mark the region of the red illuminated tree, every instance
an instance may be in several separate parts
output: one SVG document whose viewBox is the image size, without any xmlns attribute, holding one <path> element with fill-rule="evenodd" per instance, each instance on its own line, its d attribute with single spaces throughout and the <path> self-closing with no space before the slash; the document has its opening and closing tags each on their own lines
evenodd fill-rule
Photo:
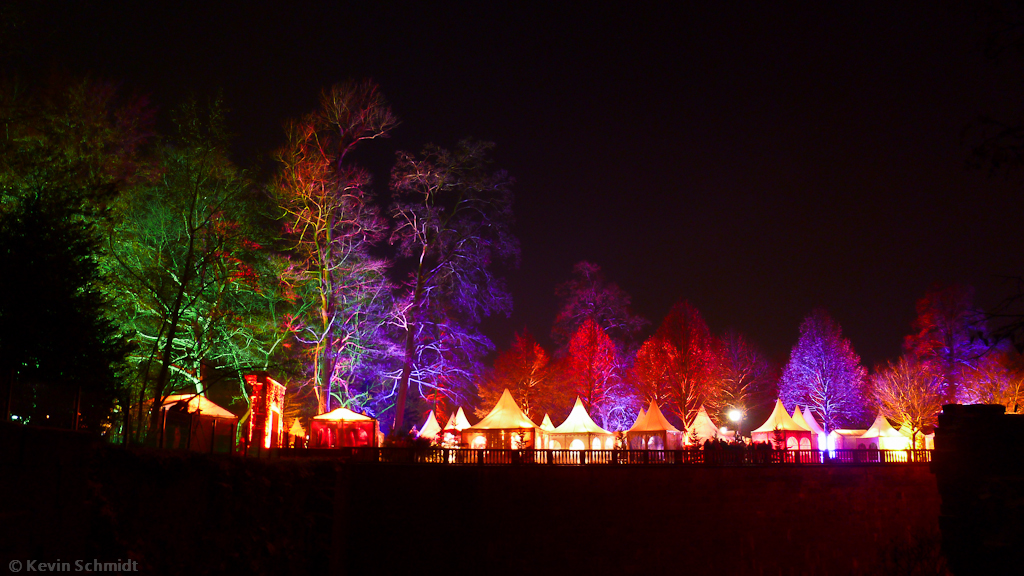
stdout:
<svg viewBox="0 0 1024 576">
<path fill-rule="evenodd" d="M 572 399 L 568 390 L 560 382 L 557 371 L 546 351 L 537 343 L 528 331 L 515 335 L 511 347 L 499 355 L 495 361 L 493 369 L 481 383 L 478 392 L 481 400 L 480 407 L 476 411 L 477 416 L 485 416 L 496 403 L 504 390 L 508 389 L 526 415 L 539 422 L 545 413 L 560 414 L 567 411 L 566 406 L 571 405 Z"/>
<path fill-rule="evenodd" d="M 500 264 L 517 265 L 519 252 L 518 242 L 512 233 L 512 180 L 504 171 L 491 168 L 490 151 L 494 144 L 464 140 L 453 151 L 430 145 L 418 156 L 401 152 L 392 174 L 393 203 L 390 213 L 396 223 L 391 240 L 399 245 L 400 264 L 411 270 L 396 301 L 391 324 L 397 334 L 395 356 L 400 367 L 389 375 L 396 384 L 394 392 L 395 419 L 392 431 L 402 432 L 409 389 L 423 396 L 439 391 L 461 404 L 479 370 L 479 359 L 493 344 L 477 329 L 482 317 L 511 311 L 511 298 L 499 273 Z"/>
<path fill-rule="evenodd" d="M 696 308 L 688 302 L 682 301 L 674 305 L 653 336 L 647 340 L 638 352 L 634 368 L 637 378 L 637 393 L 646 402 L 653 400 L 665 403 L 664 409 L 676 415 L 683 424 L 689 426 L 702 404 L 712 414 L 721 403 L 718 376 L 720 361 L 719 343 L 712 335 Z"/>
<path fill-rule="evenodd" d="M 793 349 L 779 385 L 779 394 L 786 408 L 792 412 L 795 405 L 808 407 L 821 418 L 824 429 L 828 432 L 859 419 L 863 415 L 864 401 L 863 389 L 866 372 L 848 339 L 843 337 L 840 326 L 823 310 L 819 309 L 804 319 L 800 327 L 800 337 Z"/>
<path fill-rule="evenodd" d="M 615 344 L 593 319 L 587 319 L 577 329 L 569 342 L 568 353 L 565 359 L 566 376 L 572 387 L 572 391 L 579 397 L 590 414 L 599 417 L 602 422 L 607 421 L 608 401 L 611 396 L 622 384 L 620 359 Z"/>
<path fill-rule="evenodd" d="M 565 353 L 572 337 L 580 326 L 589 319 L 597 323 L 608 336 L 619 345 L 620 352 L 624 351 L 646 324 L 646 320 L 631 311 L 629 295 L 616 284 L 607 280 L 598 265 L 583 260 L 574 266 L 572 279 L 556 287 L 556 296 L 562 301 L 553 326 L 552 337 L 559 349 L 556 355 L 560 357 Z"/>
<path fill-rule="evenodd" d="M 374 392 L 359 384 L 359 372 L 373 354 L 383 354 L 380 338 L 391 291 L 385 277 L 385 261 L 370 254 L 370 245 L 383 239 L 387 226 L 370 191 L 370 173 L 352 162 L 351 153 L 367 141 L 384 138 L 397 121 L 377 87 L 372 81 L 336 85 L 321 94 L 319 109 L 287 125 L 287 143 L 276 155 L 282 165 L 274 187 L 285 216 L 286 236 L 290 243 L 288 267 L 283 275 L 296 306 L 285 324 L 304 352 L 307 385 L 316 398 L 319 413 L 338 405 L 355 405 L 364 409 L 374 400 Z"/>
<path fill-rule="evenodd" d="M 913 324 L 914 333 L 906 338 L 904 344 L 905 349 L 942 377 L 945 403 L 954 403 L 967 400 L 971 394 L 965 386 L 965 374 L 976 369 L 989 348 L 987 341 L 983 315 L 973 307 L 973 289 L 956 285 L 944 287 L 934 287 L 916 304 L 917 316 Z"/>
<path fill-rule="evenodd" d="M 934 425 L 942 406 L 945 391 L 941 377 L 913 357 L 904 356 L 894 363 L 890 362 L 887 366 L 876 371 L 869 379 L 869 402 L 874 410 L 895 421 L 910 425 L 915 443 L 917 435 L 924 426 Z"/>
</svg>

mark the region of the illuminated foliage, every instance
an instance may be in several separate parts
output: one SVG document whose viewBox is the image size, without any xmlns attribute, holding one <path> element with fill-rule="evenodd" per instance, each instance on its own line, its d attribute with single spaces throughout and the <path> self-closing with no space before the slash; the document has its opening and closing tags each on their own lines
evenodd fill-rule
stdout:
<svg viewBox="0 0 1024 576">
<path fill-rule="evenodd" d="M 540 420 L 545 413 L 557 416 L 566 415 L 573 400 L 569 391 L 560 380 L 558 372 L 546 351 L 537 343 L 529 331 L 515 335 L 511 347 L 499 355 L 494 363 L 494 367 L 480 385 L 478 392 L 481 401 L 476 413 L 479 417 L 484 417 L 497 402 L 504 390 L 508 389 L 525 414 L 536 421 Z"/>
<path fill-rule="evenodd" d="M 661 410 L 673 413 L 686 427 L 690 424 L 703 404 L 710 413 L 715 413 L 720 403 L 719 383 L 717 377 L 720 360 L 717 340 L 712 336 L 698 310 L 688 302 L 683 301 L 674 305 L 654 335 L 646 341 L 638 352 L 634 366 L 638 396 L 646 403 L 652 400 L 664 404 Z"/>
<path fill-rule="evenodd" d="M 134 176 L 145 172 L 137 166 L 138 149 L 148 136 L 152 117 L 143 100 L 121 98 L 113 85 L 88 80 L 53 84 L 38 92 L 24 92 L 16 82 L 0 87 L 0 120 L 4 127 L 0 143 L 0 255 L 5 273 L 0 282 L 0 371 L 8 378 L 35 385 L 26 391 L 31 395 L 28 417 L 44 414 L 56 406 L 59 389 L 69 400 L 75 388 L 83 390 L 81 426 L 98 432 L 109 428 L 113 402 L 122 392 L 115 379 L 127 352 L 119 332 L 106 316 L 107 303 L 100 290 L 104 279 L 96 260 L 103 253 L 102 230 L 108 223 L 106 208 Z M 60 413 L 73 413 L 70 400 L 58 409 Z"/>
<path fill-rule="evenodd" d="M 205 117 L 192 102 L 180 111 L 177 136 L 161 147 L 159 179 L 132 187 L 114 205 L 115 219 L 109 242 L 109 258 L 103 259 L 110 272 L 110 292 L 116 315 L 135 346 L 129 359 L 134 370 L 132 403 L 136 421 L 142 424 L 146 405 L 150 411 L 150 426 L 154 425 L 158 407 L 167 395 L 182 392 L 202 392 L 222 376 L 233 377 L 238 386 L 245 371 L 264 369 L 280 340 L 273 319 L 276 280 L 257 241 L 261 233 L 260 204 L 251 184 L 226 158 L 227 145 L 220 106 L 213 104 Z"/>
<path fill-rule="evenodd" d="M 800 327 L 800 336 L 790 355 L 779 385 L 779 394 L 787 410 L 793 411 L 795 405 L 809 408 L 821 418 L 823 428 L 828 432 L 848 424 L 862 417 L 864 408 L 863 388 L 866 372 L 848 340 L 842 336 L 840 326 L 823 310 L 818 309 L 804 319 Z"/>
<path fill-rule="evenodd" d="M 577 329 L 570 340 L 565 362 L 567 375 L 575 395 L 579 396 L 591 417 L 598 417 L 603 424 L 607 423 L 609 410 L 613 406 L 609 401 L 613 395 L 622 385 L 621 363 L 616 346 L 595 320 L 587 318 Z"/>
<path fill-rule="evenodd" d="M 934 287 L 916 304 L 917 316 L 913 324 L 914 333 L 905 339 L 904 348 L 942 377 L 945 390 L 945 403 L 965 402 L 969 400 L 969 391 L 965 386 L 965 374 L 976 369 L 989 348 L 982 314 L 973 308 L 973 289 L 961 286 Z"/>
<path fill-rule="evenodd" d="M 1004 405 L 1009 413 L 1020 413 L 1024 408 L 1024 372 L 1020 355 L 1016 353 L 998 351 L 989 354 L 978 362 L 977 368 L 966 374 L 970 398 L 973 403 Z"/>
<path fill-rule="evenodd" d="M 401 264 L 411 269 L 396 304 L 392 324 L 398 335 L 399 348 L 394 351 L 402 366 L 392 374 L 396 383 L 394 431 L 402 431 L 408 391 L 413 387 L 421 397 L 437 392 L 460 404 L 469 391 L 482 354 L 492 346 L 489 340 L 476 329 L 482 317 L 498 312 L 508 313 L 512 301 L 494 266 L 503 262 L 518 262 L 519 244 L 511 233 L 512 213 L 511 178 L 503 171 L 490 168 L 489 151 L 494 145 L 466 140 L 452 151 L 429 145 L 419 157 L 401 152 L 392 174 L 392 189 L 395 201 L 390 212 L 396 224 L 392 239 L 399 245 Z"/>
<path fill-rule="evenodd" d="M 337 85 L 323 92 L 318 109 L 287 126 L 287 144 L 277 155 L 281 168 L 275 187 L 286 221 L 286 235 L 290 245 L 287 268 L 282 276 L 296 305 L 286 324 L 297 342 L 305 369 L 306 388 L 314 394 L 320 414 L 339 406 L 354 407 L 372 412 L 378 378 L 361 376 L 372 358 L 384 352 L 380 341 L 390 289 L 385 277 L 385 262 L 369 254 L 370 245 L 383 239 L 387 226 L 374 203 L 369 173 L 351 162 L 350 153 L 367 141 L 383 138 L 397 122 L 375 83 L 363 82 Z"/>
<path fill-rule="evenodd" d="M 741 334 L 733 331 L 726 334 L 720 341 L 719 404 L 722 409 L 737 408 L 744 412 L 753 406 L 771 403 L 775 400 L 778 370 L 756 347 Z"/>
<path fill-rule="evenodd" d="M 869 379 L 869 400 L 873 409 L 890 419 L 905 424 L 909 424 L 914 436 L 925 426 L 935 425 L 942 406 L 945 391 L 941 377 L 913 357 L 904 356 L 897 361 L 875 372 Z"/>
<path fill-rule="evenodd" d="M 611 338 L 619 344 L 621 351 L 625 351 L 626 347 L 649 322 L 631 312 L 629 295 L 616 284 L 608 281 L 598 265 L 582 260 L 574 266 L 572 279 L 556 287 L 556 296 L 562 301 L 553 326 L 552 337 L 559 347 L 558 356 L 563 355 L 573 334 L 588 319 L 595 321 Z"/>
</svg>

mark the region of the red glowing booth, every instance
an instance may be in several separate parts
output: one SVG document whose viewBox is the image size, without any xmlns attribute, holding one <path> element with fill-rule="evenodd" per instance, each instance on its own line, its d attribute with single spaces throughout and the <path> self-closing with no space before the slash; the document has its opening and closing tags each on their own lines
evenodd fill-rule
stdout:
<svg viewBox="0 0 1024 576">
<path fill-rule="evenodd" d="M 262 447 L 266 449 L 283 446 L 284 437 L 283 414 L 284 405 L 285 387 L 265 373 L 245 375 L 245 382 L 252 388 L 251 407 L 247 439 L 250 450 L 258 450 Z"/>
<path fill-rule="evenodd" d="M 160 406 L 161 425 L 159 442 L 160 448 L 183 449 L 204 452 L 233 453 L 238 417 L 204 397 L 194 394 L 169 395 Z"/>
<path fill-rule="evenodd" d="M 371 447 L 379 446 L 379 438 L 380 434 L 378 421 L 371 417 L 354 412 L 342 406 L 328 413 L 315 416 L 312 421 L 311 448 Z"/>
</svg>

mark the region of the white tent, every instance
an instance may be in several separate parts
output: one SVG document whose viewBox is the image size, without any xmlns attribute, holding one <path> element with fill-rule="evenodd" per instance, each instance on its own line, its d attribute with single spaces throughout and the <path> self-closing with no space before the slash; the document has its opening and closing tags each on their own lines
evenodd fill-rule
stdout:
<svg viewBox="0 0 1024 576">
<path fill-rule="evenodd" d="M 716 438 L 720 436 L 720 432 L 708 415 L 704 406 L 702 405 L 690 426 L 686 430 L 685 443 L 689 446 L 694 436 L 696 436 L 696 445 L 701 445 L 704 441 Z"/>
<path fill-rule="evenodd" d="M 783 448 L 780 443 L 785 442 L 785 449 L 810 449 L 812 433 L 810 429 L 798 423 L 788 414 L 781 401 L 777 400 L 776 404 L 769 418 L 759 427 L 751 432 L 753 442 L 764 442 L 772 444 L 777 449 Z"/>
<path fill-rule="evenodd" d="M 794 411 L 792 415 L 793 420 L 800 426 L 812 432 L 810 438 L 808 448 L 800 447 L 804 449 L 819 449 L 818 439 L 817 435 L 806 420 L 798 405 L 794 407 Z"/>
<path fill-rule="evenodd" d="M 430 410 L 427 419 L 419 430 L 418 435 L 419 438 L 425 438 L 431 440 L 436 439 L 441 431 L 441 427 L 437 421 L 433 410 Z"/>
<path fill-rule="evenodd" d="M 912 426 L 908 423 L 905 422 L 898 430 L 902 435 L 911 440 L 911 446 L 916 442 L 916 447 L 920 448 L 922 446 L 927 449 L 934 449 L 934 432 L 926 435 L 922 429 L 917 432 L 916 438 L 913 437 Z"/>
<path fill-rule="evenodd" d="M 672 450 L 681 448 L 682 442 L 682 433 L 666 420 L 657 404 L 652 400 L 645 414 L 642 410 L 636 422 L 626 433 L 628 444 L 631 449 L 647 449 L 658 450 L 667 449 Z"/>
<path fill-rule="evenodd" d="M 581 399 L 577 397 L 574 407 L 564 422 L 549 433 L 549 446 L 554 449 L 565 448 L 574 450 L 589 449 L 612 449 L 614 445 L 614 435 L 596 424 L 586 411 Z"/>
<path fill-rule="evenodd" d="M 463 441 L 467 443 L 473 448 L 517 449 L 534 447 L 540 428 L 535 424 L 524 414 L 506 388 L 495 406 L 479 423 L 462 431 Z"/>
<path fill-rule="evenodd" d="M 471 426 L 462 407 L 459 407 L 449 418 L 444 428 L 444 431 L 449 432 L 451 431 L 460 432 Z"/>
<path fill-rule="evenodd" d="M 869 449 L 876 448 L 886 450 L 906 450 L 910 448 L 910 439 L 892 427 L 888 421 L 882 414 L 878 414 L 875 420 L 866 432 L 860 436 L 858 446 L 862 443 Z"/>
</svg>

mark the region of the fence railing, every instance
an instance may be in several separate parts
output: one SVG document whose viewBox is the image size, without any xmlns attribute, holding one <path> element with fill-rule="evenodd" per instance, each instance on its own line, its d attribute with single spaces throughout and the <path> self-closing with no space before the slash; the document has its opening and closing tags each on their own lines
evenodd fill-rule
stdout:
<svg viewBox="0 0 1024 576">
<path fill-rule="evenodd" d="M 525 465 L 593 466 L 639 465 L 754 466 L 769 465 L 839 465 L 929 463 L 932 457 L 932 450 L 896 450 L 850 449 L 826 451 L 822 450 L 779 450 L 727 448 L 706 450 L 698 449 L 672 450 L 554 450 L 528 449 L 522 450 L 394 447 L 344 447 L 331 449 L 281 448 L 275 453 L 280 457 L 320 457 L 360 463 L 461 465 L 496 466 Z"/>
</svg>

